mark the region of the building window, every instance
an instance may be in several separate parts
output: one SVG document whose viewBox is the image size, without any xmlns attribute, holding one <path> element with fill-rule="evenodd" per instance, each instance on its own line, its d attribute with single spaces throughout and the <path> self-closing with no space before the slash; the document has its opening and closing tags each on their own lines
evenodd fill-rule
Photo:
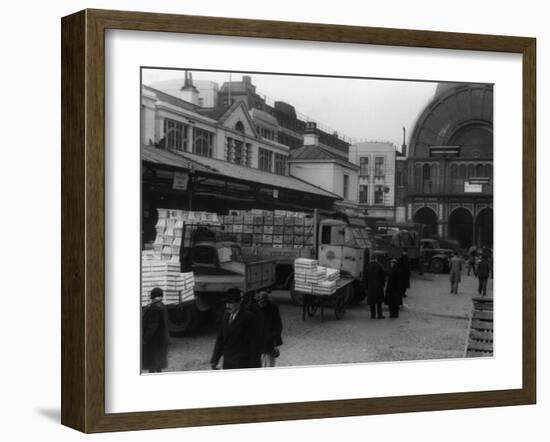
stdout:
<svg viewBox="0 0 550 442">
<path fill-rule="evenodd" d="M 249 167 L 250 165 L 250 155 L 251 145 L 242 141 L 230 138 L 226 138 L 226 160 L 229 162 Z"/>
<path fill-rule="evenodd" d="M 374 197 L 374 204 L 383 204 L 384 186 L 375 186 Z"/>
<path fill-rule="evenodd" d="M 474 173 L 475 168 L 474 170 L 474 166 L 473 164 L 469 164 L 468 167 L 468 178 L 469 178 L 473 177 L 475 172 Z"/>
<path fill-rule="evenodd" d="M 384 176 L 384 157 L 376 157 L 375 160 L 375 169 L 374 174 L 375 178 L 383 178 Z"/>
<path fill-rule="evenodd" d="M 164 129 L 165 147 L 170 150 L 185 151 L 187 150 L 187 130 L 188 126 L 181 122 L 169 119 L 164 119 Z"/>
<path fill-rule="evenodd" d="M 364 204 L 368 204 L 368 185 L 360 185 L 359 198 L 359 202 Z"/>
<path fill-rule="evenodd" d="M 286 167 L 287 159 L 285 155 L 275 153 L 274 158 L 274 173 L 280 175 L 286 175 Z"/>
<path fill-rule="evenodd" d="M 481 177 L 483 176 L 484 166 L 482 164 L 478 164 L 476 167 L 476 177 Z"/>
<path fill-rule="evenodd" d="M 466 177 L 466 165 L 464 164 L 460 164 L 459 169 L 459 178 L 461 179 L 465 179 Z"/>
<path fill-rule="evenodd" d="M 260 148 L 259 149 L 259 162 L 258 167 L 259 169 L 264 171 L 271 172 L 272 170 L 273 156 L 273 152 L 270 151 L 266 149 Z"/>
<path fill-rule="evenodd" d="M 244 133 L 245 130 L 244 125 L 241 121 L 238 121 L 235 126 L 235 130 L 239 131 Z"/>
<path fill-rule="evenodd" d="M 347 200 L 348 198 L 349 200 L 349 175 L 344 174 L 343 177 L 343 198 Z"/>
<path fill-rule="evenodd" d="M 212 157 L 213 149 L 213 144 L 214 134 L 212 133 L 196 127 L 193 127 L 193 137 L 194 141 L 193 148 L 193 153 L 203 156 L 208 157 Z"/>
<path fill-rule="evenodd" d="M 452 163 L 450 173 L 452 181 L 457 179 L 458 172 L 458 168 L 457 164 L 453 164 Z"/>
<path fill-rule="evenodd" d="M 369 157 L 360 157 L 360 176 L 363 177 L 367 177 L 369 174 Z"/>
<path fill-rule="evenodd" d="M 198 97 L 198 104 L 200 107 L 204 107 L 204 98 L 202 97 Z"/>
</svg>

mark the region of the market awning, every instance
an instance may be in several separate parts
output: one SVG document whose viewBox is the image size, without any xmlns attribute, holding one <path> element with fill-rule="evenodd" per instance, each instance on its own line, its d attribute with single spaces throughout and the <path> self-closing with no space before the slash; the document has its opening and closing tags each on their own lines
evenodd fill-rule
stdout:
<svg viewBox="0 0 550 442">
<path fill-rule="evenodd" d="M 336 199 L 342 199 L 337 195 L 332 193 L 297 178 L 290 176 L 284 176 L 266 172 L 261 170 L 238 165 L 221 160 L 210 158 L 188 153 L 177 153 L 150 146 L 142 146 L 142 161 L 159 165 L 194 171 L 195 173 L 207 175 L 216 175 L 220 177 L 227 177 L 234 181 L 260 184 L 277 189 L 282 189 L 306 193 L 327 198 Z"/>
</svg>

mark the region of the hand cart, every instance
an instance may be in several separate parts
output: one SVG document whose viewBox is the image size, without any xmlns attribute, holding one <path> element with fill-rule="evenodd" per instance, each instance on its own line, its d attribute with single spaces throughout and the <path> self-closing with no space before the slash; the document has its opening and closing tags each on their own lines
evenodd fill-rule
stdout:
<svg viewBox="0 0 550 442">
<path fill-rule="evenodd" d="M 297 292 L 303 295 L 302 314 L 302 319 L 304 320 L 308 317 L 312 317 L 316 315 L 317 311 L 320 310 L 320 317 L 321 323 L 324 319 L 324 308 L 333 308 L 335 317 L 338 320 L 344 316 L 347 305 L 348 304 L 353 293 L 353 278 L 341 278 L 336 281 L 336 291 L 332 294 L 329 295 L 316 293 L 309 293 L 298 291 Z"/>
</svg>

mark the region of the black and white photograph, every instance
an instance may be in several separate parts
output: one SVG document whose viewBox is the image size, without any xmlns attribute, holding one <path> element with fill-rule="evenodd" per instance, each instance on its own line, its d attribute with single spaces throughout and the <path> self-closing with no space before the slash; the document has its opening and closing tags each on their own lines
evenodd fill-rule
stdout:
<svg viewBox="0 0 550 442">
<path fill-rule="evenodd" d="M 142 67 L 140 88 L 141 222 L 141 374 L 210 370 L 259 369 L 329 365 L 493 357 L 493 85 L 485 83 L 445 82 L 424 78 L 410 80 L 261 72 L 212 71 L 194 68 Z"/>
</svg>

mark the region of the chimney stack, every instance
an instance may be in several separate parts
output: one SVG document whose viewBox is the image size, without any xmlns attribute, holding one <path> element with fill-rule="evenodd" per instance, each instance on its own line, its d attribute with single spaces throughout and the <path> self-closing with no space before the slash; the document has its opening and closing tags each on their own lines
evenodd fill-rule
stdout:
<svg viewBox="0 0 550 442">
<path fill-rule="evenodd" d="M 401 148 L 401 152 L 406 158 L 407 154 L 406 135 L 406 129 L 407 128 L 403 127 L 403 142 Z"/>
<path fill-rule="evenodd" d="M 319 143 L 319 136 L 317 132 L 317 127 L 315 122 L 308 121 L 310 122 L 306 122 L 306 128 L 304 132 L 304 138 L 303 145 L 305 146 L 309 146 L 318 145 Z"/>
<path fill-rule="evenodd" d="M 192 74 L 185 71 L 185 75 L 184 84 L 180 91 L 180 98 L 183 100 L 193 104 L 198 104 L 198 97 L 199 93 L 193 84 L 192 79 Z"/>
</svg>

